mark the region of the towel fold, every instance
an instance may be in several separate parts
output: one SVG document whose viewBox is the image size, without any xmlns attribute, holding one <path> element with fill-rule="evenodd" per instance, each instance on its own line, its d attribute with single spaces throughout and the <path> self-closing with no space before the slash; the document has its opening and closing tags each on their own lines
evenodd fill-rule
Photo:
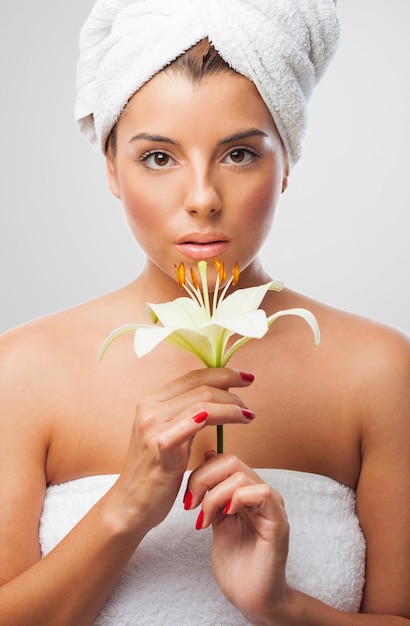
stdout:
<svg viewBox="0 0 410 626">
<path fill-rule="evenodd" d="M 80 129 L 89 140 L 104 153 L 108 136 L 131 96 L 148 80 L 182 53 L 204 38 L 208 38 L 226 62 L 235 70 L 254 82 L 270 112 L 280 134 L 291 166 L 299 159 L 307 122 L 307 102 L 317 81 L 321 78 L 336 49 L 339 37 L 339 24 L 334 0 L 97 0 L 82 30 L 77 77 L 77 95 L 75 113 Z"/>
<path fill-rule="evenodd" d="M 240 626 L 248 623 L 236 608 L 227 602 L 212 576 L 211 563 L 212 530 L 208 529 L 200 532 L 195 531 L 195 521 L 198 511 L 184 511 L 182 503 L 188 473 L 186 473 L 180 493 L 172 510 L 164 522 L 149 532 L 132 557 L 95 622 L 96 626 L 158 625 L 205 626 Z M 266 469 L 257 471 L 264 480 L 283 495 L 291 528 L 287 575 L 289 585 L 343 611 L 359 612 L 364 584 L 365 545 L 355 509 L 355 495 L 352 490 L 327 477 L 292 471 Z M 49 552 L 108 490 L 118 476 L 94 476 L 47 488 L 40 526 L 40 542 L 43 556 Z"/>
</svg>

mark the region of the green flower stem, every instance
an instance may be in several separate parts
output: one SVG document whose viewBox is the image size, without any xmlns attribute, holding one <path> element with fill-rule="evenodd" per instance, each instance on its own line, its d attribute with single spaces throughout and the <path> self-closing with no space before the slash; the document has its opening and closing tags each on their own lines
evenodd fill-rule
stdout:
<svg viewBox="0 0 410 626">
<path fill-rule="evenodd" d="M 217 425 L 217 453 L 219 454 L 223 453 L 223 426 L 221 425 Z"/>
</svg>

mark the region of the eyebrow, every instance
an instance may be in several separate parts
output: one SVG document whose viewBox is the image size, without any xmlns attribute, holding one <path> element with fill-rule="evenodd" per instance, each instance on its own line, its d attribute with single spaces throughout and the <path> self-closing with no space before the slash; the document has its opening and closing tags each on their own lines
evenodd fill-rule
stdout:
<svg viewBox="0 0 410 626">
<path fill-rule="evenodd" d="M 170 138 L 165 136 L 141 132 L 130 139 L 129 143 L 138 140 L 145 140 L 154 142 L 158 142 L 165 143 L 173 145 L 178 145 L 178 143 Z"/>
<path fill-rule="evenodd" d="M 221 146 L 222 145 L 246 139 L 250 137 L 256 136 L 267 137 L 267 135 L 265 132 L 255 128 L 253 128 L 246 131 L 234 134 L 225 138 L 219 142 Z"/>
</svg>

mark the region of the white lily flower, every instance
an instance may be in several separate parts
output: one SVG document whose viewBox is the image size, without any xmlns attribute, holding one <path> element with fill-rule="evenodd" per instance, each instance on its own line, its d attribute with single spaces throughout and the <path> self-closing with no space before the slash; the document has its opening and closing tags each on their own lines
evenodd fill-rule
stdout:
<svg viewBox="0 0 410 626">
<path fill-rule="evenodd" d="M 262 338 L 276 319 L 285 315 L 296 315 L 302 317 L 309 325 L 314 335 L 315 346 L 319 343 L 320 337 L 318 324 L 312 313 L 305 309 L 298 308 L 280 311 L 267 318 L 263 310 L 258 308 L 266 294 L 269 290 L 280 291 L 283 287 L 283 282 L 274 280 L 260 286 L 234 290 L 230 295 L 226 295 L 229 286 L 236 284 L 239 276 L 239 267 L 235 265 L 232 276 L 219 295 L 220 283 L 227 281 L 223 263 L 215 262 L 218 272 L 214 294 L 210 297 L 207 284 L 207 261 L 199 261 L 198 266 L 202 288 L 199 287 L 195 272 L 191 272 L 192 282 L 186 278 L 184 264 L 176 268 L 179 285 L 187 291 L 190 297 L 182 297 L 170 302 L 159 304 L 146 304 L 154 324 L 126 324 L 113 331 L 104 342 L 98 357 L 100 361 L 110 345 L 119 336 L 128 332 L 135 332 L 134 346 L 137 357 L 142 357 L 163 341 L 180 348 L 196 356 L 208 367 L 224 367 L 236 351 L 249 340 Z M 240 335 L 239 339 L 228 348 L 228 342 L 233 335 Z"/>
<path fill-rule="evenodd" d="M 266 334 L 271 324 L 277 319 L 286 315 L 293 315 L 301 317 L 307 322 L 313 332 L 315 345 L 319 345 L 320 337 L 319 327 L 313 314 L 306 309 L 296 308 L 279 311 L 268 317 L 264 311 L 258 308 L 266 294 L 269 290 L 280 291 L 283 287 L 283 281 L 274 280 L 260 286 L 234 290 L 230 295 L 226 295 L 229 288 L 237 283 L 239 276 L 239 268 L 236 262 L 230 280 L 226 282 L 226 275 L 223 262 L 215 261 L 215 265 L 218 271 L 214 292 L 211 299 L 208 289 L 207 280 L 207 261 L 199 261 L 198 266 L 202 288 L 200 288 L 195 272 L 191 270 L 192 282 L 187 280 L 184 263 L 175 268 L 179 285 L 187 291 L 189 297 L 182 297 L 170 302 L 159 304 L 146 304 L 154 324 L 126 324 L 113 331 L 105 340 L 98 355 L 99 362 L 113 341 L 124 333 L 135 332 L 134 347 L 137 357 L 142 357 L 164 341 L 196 356 L 208 367 L 224 367 L 239 348 L 251 339 L 260 339 Z M 223 452 L 223 425 L 217 425 L 217 453 Z M 228 341 L 234 335 L 240 336 L 229 348 Z M 219 294 L 220 285 L 225 282 L 225 286 Z"/>
</svg>

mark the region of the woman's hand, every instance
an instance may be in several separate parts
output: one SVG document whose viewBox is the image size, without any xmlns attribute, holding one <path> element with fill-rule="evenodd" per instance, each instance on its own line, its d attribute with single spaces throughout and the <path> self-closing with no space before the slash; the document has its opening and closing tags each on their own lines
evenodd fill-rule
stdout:
<svg viewBox="0 0 410 626">
<path fill-rule="evenodd" d="M 165 518 L 172 506 L 179 490 L 184 471 L 187 469 L 192 441 L 197 433 L 205 427 L 231 423 L 249 423 L 254 415 L 246 409 L 240 397 L 229 391 L 229 387 L 248 387 L 254 377 L 229 368 L 205 368 L 192 371 L 172 381 L 158 390 L 155 397 L 147 398 L 138 403 L 128 452 L 123 470 L 114 488 L 120 498 L 120 510 L 126 512 L 125 524 L 131 529 L 138 527 L 140 531 L 147 532 Z"/>
<path fill-rule="evenodd" d="M 212 453 L 207 454 L 207 462 L 192 472 L 188 483 L 189 497 L 192 508 L 202 502 L 202 507 L 197 522 L 198 531 L 212 524 L 214 536 L 212 563 L 214 576 L 227 599 L 239 609 L 251 623 L 274 623 L 275 616 L 283 615 L 286 611 L 291 592 L 286 583 L 285 569 L 288 551 L 289 527 L 282 497 L 269 486 L 252 470 L 236 457 Z"/>
</svg>

